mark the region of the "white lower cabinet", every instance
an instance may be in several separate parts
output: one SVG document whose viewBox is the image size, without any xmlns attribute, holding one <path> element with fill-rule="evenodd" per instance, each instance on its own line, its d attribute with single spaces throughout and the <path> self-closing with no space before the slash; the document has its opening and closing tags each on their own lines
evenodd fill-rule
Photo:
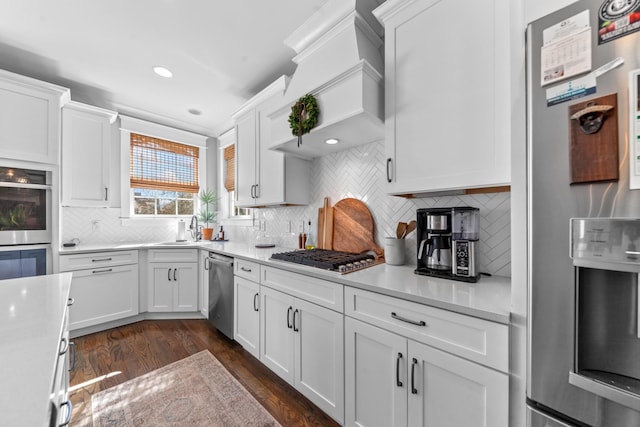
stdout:
<svg viewBox="0 0 640 427">
<path fill-rule="evenodd" d="M 456 330 L 471 330 L 465 322 L 474 320 L 466 316 L 448 313 L 425 306 L 423 312 L 416 303 L 402 308 L 396 299 L 347 288 L 345 313 L 366 318 L 374 324 L 345 316 L 345 426 L 368 426 L 401 427 L 410 426 L 441 427 L 459 426 L 472 427 L 508 427 L 509 379 L 508 373 L 463 358 L 402 335 L 410 335 L 420 329 L 431 329 L 442 338 L 448 336 L 454 346 L 462 345 L 465 341 L 455 342 L 461 336 L 471 345 L 475 340 L 472 334 L 455 335 Z M 506 325 L 496 331 L 488 328 L 487 321 L 477 319 L 476 331 L 489 337 L 509 332 Z M 382 308 L 377 311 L 372 309 L 371 300 L 380 300 Z M 411 305 L 415 305 L 412 318 L 406 317 Z M 382 316 L 385 310 L 393 311 L 393 316 Z M 491 352 L 508 352 L 508 346 Z M 373 324 L 388 325 L 390 331 Z M 397 323 L 387 323 L 387 317 Z M 500 360 L 492 354 L 490 360 Z M 440 315 L 460 317 L 447 318 Z"/>
<path fill-rule="evenodd" d="M 180 311 L 185 312 L 198 311 L 198 272 L 197 263 L 153 263 L 149 265 L 149 276 L 152 280 L 152 284 L 149 295 L 149 305 L 148 310 L 151 312 L 169 312 Z"/>
<path fill-rule="evenodd" d="M 138 251 L 114 251 L 64 255 L 60 257 L 60 271 L 73 271 L 70 296 L 75 301 L 69 316 L 69 330 L 75 330 L 139 314 L 138 265 Z"/>
<path fill-rule="evenodd" d="M 330 416 L 341 424 L 344 419 L 344 330 L 342 314 L 273 289 L 261 285 L 260 361 L 281 377 L 293 385 L 299 391 Z"/>
<path fill-rule="evenodd" d="M 234 339 L 241 344 L 243 348 L 256 358 L 260 358 L 260 313 L 259 309 L 260 301 L 260 285 L 256 283 L 235 275 L 234 280 Z"/>
<path fill-rule="evenodd" d="M 345 380 L 346 398 L 346 426 L 383 426 L 387 427 L 416 426 L 442 427 L 457 426 L 471 427 L 476 426 L 493 427 L 508 426 L 508 375 L 469 361 L 354 319 L 347 317 L 345 321 L 346 345 L 345 353 L 347 375 Z"/>
<path fill-rule="evenodd" d="M 166 249 L 149 250 L 148 277 L 149 281 L 148 306 L 148 312 L 198 312 L 198 281 L 199 277 L 198 266 L 198 249 L 192 249 L 174 250 Z"/>
</svg>

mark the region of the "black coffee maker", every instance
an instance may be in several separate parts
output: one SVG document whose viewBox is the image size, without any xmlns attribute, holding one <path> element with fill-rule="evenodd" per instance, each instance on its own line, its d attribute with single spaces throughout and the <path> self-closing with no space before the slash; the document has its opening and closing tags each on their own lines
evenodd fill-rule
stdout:
<svg viewBox="0 0 640 427">
<path fill-rule="evenodd" d="M 477 282 L 480 276 L 477 272 L 476 254 L 478 239 L 478 227 L 479 208 L 465 207 L 431 208 L 417 209 L 417 263 L 416 274 L 426 275 L 468 282 Z"/>
</svg>

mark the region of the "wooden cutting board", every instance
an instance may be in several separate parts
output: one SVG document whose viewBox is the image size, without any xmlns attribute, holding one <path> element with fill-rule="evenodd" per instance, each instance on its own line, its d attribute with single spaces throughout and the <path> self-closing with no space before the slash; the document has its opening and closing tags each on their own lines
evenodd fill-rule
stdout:
<svg viewBox="0 0 640 427">
<path fill-rule="evenodd" d="M 317 247 L 320 249 L 332 249 L 333 237 L 333 209 L 330 205 L 328 197 L 324 197 L 324 206 L 318 209 L 318 242 Z"/>
<path fill-rule="evenodd" d="M 368 251 L 373 251 L 380 257 L 383 253 L 383 249 L 376 244 L 374 240 L 374 223 L 373 218 L 367 206 L 362 201 L 351 198 L 347 198 L 341 200 L 334 205 L 333 210 L 333 250 L 344 251 L 354 253 L 362 253 Z"/>
</svg>

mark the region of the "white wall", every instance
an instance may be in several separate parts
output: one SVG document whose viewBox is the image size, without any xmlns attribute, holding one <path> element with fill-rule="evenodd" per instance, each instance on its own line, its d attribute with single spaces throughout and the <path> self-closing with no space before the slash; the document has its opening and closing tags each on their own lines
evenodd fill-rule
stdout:
<svg viewBox="0 0 640 427">
<path fill-rule="evenodd" d="M 570 4 L 577 2 L 579 0 L 524 0 L 525 7 L 524 10 L 524 20 L 525 24 L 533 21 L 537 19 L 562 8 Z"/>
</svg>

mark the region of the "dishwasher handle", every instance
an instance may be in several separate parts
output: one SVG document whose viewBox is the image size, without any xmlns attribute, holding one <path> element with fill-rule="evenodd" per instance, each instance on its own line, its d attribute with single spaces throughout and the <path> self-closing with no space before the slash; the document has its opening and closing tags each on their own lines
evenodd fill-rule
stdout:
<svg viewBox="0 0 640 427">
<path fill-rule="evenodd" d="M 234 263 L 234 259 L 230 257 L 222 257 L 218 255 L 212 254 L 211 254 L 207 257 L 207 261 L 211 264 L 217 264 L 229 267 L 233 267 Z"/>
</svg>

